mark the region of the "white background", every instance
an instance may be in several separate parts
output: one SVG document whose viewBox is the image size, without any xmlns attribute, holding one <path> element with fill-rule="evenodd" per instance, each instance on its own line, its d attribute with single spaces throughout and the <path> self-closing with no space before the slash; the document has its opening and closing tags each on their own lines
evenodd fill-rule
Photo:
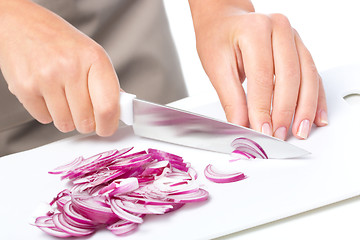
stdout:
<svg viewBox="0 0 360 240">
<path fill-rule="evenodd" d="M 298 31 L 304 42 L 312 54 L 318 69 L 321 72 L 334 67 L 351 64 L 360 64 L 360 30 L 359 26 L 360 20 L 360 7 L 357 1 L 347 0 L 341 1 L 323 0 L 253 0 L 257 12 L 266 13 L 282 13 L 288 17 L 294 28 Z M 348 200 L 272 223 L 227 236 L 220 239 L 297 239 L 360 239 L 359 225 L 360 221 L 360 196 Z M 200 95 L 206 92 L 213 92 L 212 86 L 202 68 L 196 52 L 195 41 L 190 10 L 187 1 L 164 0 L 168 15 L 171 29 L 178 52 L 184 75 L 190 96 Z M 358 78 L 360 82 L 360 76 L 353 76 Z M 338 83 L 341 84 L 341 78 Z"/>
</svg>

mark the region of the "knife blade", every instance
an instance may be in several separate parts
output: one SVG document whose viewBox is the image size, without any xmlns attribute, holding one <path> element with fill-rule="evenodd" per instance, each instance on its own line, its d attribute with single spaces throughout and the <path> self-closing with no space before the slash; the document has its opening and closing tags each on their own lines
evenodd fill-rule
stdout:
<svg viewBox="0 0 360 240">
<path fill-rule="evenodd" d="M 245 127 L 211 118 L 179 109 L 161 105 L 138 99 L 132 94 L 121 92 L 120 97 L 121 114 L 120 118 L 126 125 L 133 125 L 134 133 L 139 136 L 190 147 L 211 151 L 230 154 L 234 149 L 231 145 L 232 141 L 240 137 L 248 138 L 259 144 L 270 158 L 280 159 L 285 158 L 294 158 L 303 156 L 309 154 L 309 152 L 289 143 Z"/>
</svg>

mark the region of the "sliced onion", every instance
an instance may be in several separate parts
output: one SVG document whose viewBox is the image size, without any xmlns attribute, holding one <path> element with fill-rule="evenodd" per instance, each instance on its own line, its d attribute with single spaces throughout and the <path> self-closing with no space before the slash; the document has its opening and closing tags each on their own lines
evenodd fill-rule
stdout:
<svg viewBox="0 0 360 240">
<path fill-rule="evenodd" d="M 169 195 L 167 198 L 174 201 L 176 203 L 184 203 L 199 202 L 204 201 L 208 199 L 209 194 L 206 190 L 202 189 L 198 189 L 198 191 L 187 192 L 181 193 L 183 194 Z"/>
<path fill-rule="evenodd" d="M 39 227 L 41 230 L 50 235 L 56 237 L 63 238 L 72 237 L 72 235 L 61 230 L 61 229 L 54 227 Z"/>
<path fill-rule="evenodd" d="M 53 174 L 60 174 L 67 171 L 72 170 L 70 169 L 74 168 L 80 164 L 84 159 L 81 155 L 80 157 L 78 157 L 71 162 L 65 165 L 61 166 L 58 167 L 53 170 L 48 172 L 48 173 Z"/>
<path fill-rule="evenodd" d="M 83 216 L 92 220 L 94 224 L 107 224 L 116 221 L 117 217 L 113 212 L 108 204 L 105 203 L 105 198 L 97 196 L 75 195 L 72 198 L 72 203 L 75 210 Z"/>
<path fill-rule="evenodd" d="M 220 183 L 227 183 L 239 181 L 243 180 L 247 177 L 241 172 L 231 173 L 225 174 L 227 173 L 220 173 L 214 170 L 214 169 L 213 165 L 210 164 L 205 168 L 204 173 L 206 178 L 213 182 Z"/>
<path fill-rule="evenodd" d="M 141 204 L 137 202 L 133 202 L 124 200 L 117 202 L 117 205 L 126 211 L 138 214 L 163 214 L 167 212 L 173 208 L 173 205 L 167 204 L 169 205 L 155 205 Z"/>
<path fill-rule="evenodd" d="M 94 231 L 94 229 L 82 228 L 78 228 L 80 227 L 73 226 L 66 221 L 65 221 L 64 217 L 62 213 L 57 213 L 52 216 L 53 220 L 54 223 L 57 228 L 71 235 L 72 236 L 84 236 L 92 234 Z"/>
<path fill-rule="evenodd" d="M 163 214 L 179 209 L 186 203 L 202 201 L 208 199 L 208 192 L 200 188 L 199 184 L 195 182 L 197 175 L 194 169 L 179 156 L 155 149 L 133 153 L 128 152 L 133 148 L 125 148 L 121 150 L 113 150 L 101 153 L 88 158 L 79 157 L 70 163 L 54 169 L 50 174 L 60 174 L 62 179 L 69 179 L 72 186 L 58 194 L 50 203 L 53 209 L 46 216 L 38 217 L 34 224 L 45 232 L 58 237 L 85 236 L 91 234 L 97 229 L 105 226 L 116 235 L 121 235 L 129 233 L 136 229 L 139 224 L 143 223 L 143 217 L 148 214 Z"/>
<path fill-rule="evenodd" d="M 266 153 L 262 147 L 259 144 L 252 140 L 247 138 L 242 137 L 240 138 L 236 138 L 231 144 L 231 146 L 236 149 L 233 152 L 233 154 L 238 154 L 239 159 L 246 159 L 255 158 L 268 159 L 268 157 Z"/>
<path fill-rule="evenodd" d="M 87 226 L 91 227 L 94 226 L 93 221 L 87 218 L 80 214 L 76 211 L 74 209 L 71 201 L 68 201 L 64 206 L 64 212 L 65 216 L 67 216 L 71 219 L 75 221 L 79 225 Z"/>
<path fill-rule="evenodd" d="M 110 200 L 110 203 L 112 211 L 121 219 L 126 220 L 130 222 L 137 223 L 142 223 L 143 221 L 143 219 L 126 211 L 122 208 L 121 207 L 121 201 L 122 200 L 113 198 L 113 199 Z"/>
<path fill-rule="evenodd" d="M 131 192 L 139 188 L 138 178 L 131 177 L 129 178 L 123 179 L 119 179 L 114 181 L 109 185 L 107 186 L 102 188 L 99 192 L 99 194 L 109 194 L 107 195 L 111 197 L 113 196 L 125 194 L 129 192 Z"/>
<path fill-rule="evenodd" d="M 39 216 L 41 217 L 37 217 L 35 221 L 34 225 L 38 227 L 55 227 L 55 225 L 54 224 L 51 216 Z"/>
<path fill-rule="evenodd" d="M 107 227 L 113 234 L 120 236 L 122 236 L 135 230 L 138 226 L 138 224 L 130 222 L 123 220 L 121 220 Z"/>
</svg>

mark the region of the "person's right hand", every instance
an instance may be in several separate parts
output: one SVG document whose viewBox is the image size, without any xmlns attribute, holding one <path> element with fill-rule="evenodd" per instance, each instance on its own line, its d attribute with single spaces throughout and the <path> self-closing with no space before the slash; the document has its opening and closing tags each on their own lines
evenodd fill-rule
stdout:
<svg viewBox="0 0 360 240">
<path fill-rule="evenodd" d="M 45 124 L 53 121 L 55 126 L 62 132 L 68 132 L 76 129 L 82 133 L 88 133 L 94 131 L 101 136 L 108 136 L 114 133 L 117 128 L 120 114 L 119 99 L 120 86 L 111 62 L 103 48 L 91 39 L 79 31 L 57 15 L 42 7 L 28 0 L 0 0 L 0 68 L 8 84 L 9 89 L 19 100 L 33 117 L 40 122 Z"/>
</svg>

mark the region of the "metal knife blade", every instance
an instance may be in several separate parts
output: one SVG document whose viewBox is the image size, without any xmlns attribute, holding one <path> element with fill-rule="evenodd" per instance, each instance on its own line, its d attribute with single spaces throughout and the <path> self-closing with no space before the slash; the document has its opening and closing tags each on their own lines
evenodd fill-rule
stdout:
<svg viewBox="0 0 360 240">
<path fill-rule="evenodd" d="M 186 111 L 141 100 L 135 98 L 135 95 L 131 95 L 126 93 L 121 93 L 121 109 L 123 122 L 133 125 L 134 133 L 139 136 L 158 140 L 195 148 L 222 153 L 231 153 L 234 149 L 231 145 L 232 141 L 240 137 L 248 138 L 258 143 L 265 151 L 269 158 L 294 158 L 309 154 L 309 152 L 291 144 L 273 137 L 268 136 L 248 128 L 226 122 L 221 121 Z"/>
</svg>

